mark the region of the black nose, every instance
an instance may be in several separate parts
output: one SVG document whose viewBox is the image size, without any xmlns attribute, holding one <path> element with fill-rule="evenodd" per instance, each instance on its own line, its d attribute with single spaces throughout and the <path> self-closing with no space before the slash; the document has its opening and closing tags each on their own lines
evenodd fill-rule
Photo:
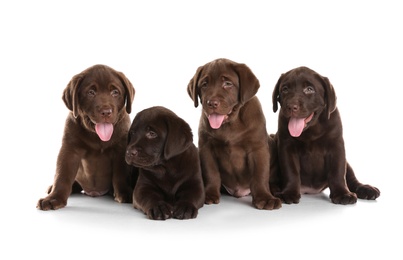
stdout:
<svg viewBox="0 0 403 260">
<path fill-rule="evenodd" d="M 209 108 L 217 108 L 220 104 L 221 103 L 217 100 L 213 99 L 211 100 L 207 100 L 207 104 Z"/>
</svg>

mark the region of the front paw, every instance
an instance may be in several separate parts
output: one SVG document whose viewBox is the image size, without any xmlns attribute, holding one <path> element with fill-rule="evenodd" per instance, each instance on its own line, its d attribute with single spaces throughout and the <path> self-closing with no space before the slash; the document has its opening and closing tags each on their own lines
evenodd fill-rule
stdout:
<svg viewBox="0 0 403 260">
<path fill-rule="evenodd" d="M 270 210 L 277 209 L 281 208 L 282 204 L 280 199 L 272 196 L 266 196 L 264 197 L 253 197 L 252 204 L 258 209 L 263 209 Z"/>
<path fill-rule="evenodd" d="M 120 203 L 132 203 L 132 197 L 133 191 L 129 188 L 125 189 L 118 192 L 114 192 L 114 200 Z"/>
<path fill-rule="evenodd" d="M 48 197 L 39 200 L 36 207 L 37 208 L 44 211 L 49 210 L 56 210 L 65 207 L 67 204 L 67 200 L 65 200 L 61 198 L 50 196 L 46 196 Z"/>
<path fill-rule="evenodd" d="M 331 193 L 330 195 L 331 201 L 335 204 L 339 204 L 343 205 L 354 204 L 357 202 L 357 196 L 356 194 L 351 192 L 346 192 L 348 193 Z"/>
<path fill-rule="evenodd" d="M 193 204 L 189 203 L 180 203 L 176 205 L 175 206 L 173 212 L 173 217 L 177 219 L 191 219 L 196 218 L 198 214 L 198 210 Z"/>
<path fill-rule="evenodd" d="M 212 190 L 206 190 L 205 197 L 205 204 L 219 204 L 220 200 L 220 191 Z"/>
<path fill-rule="evenodd" d="M 300 193 L 291 193 L 283 192 L 279 192 L 274 195 L 277 197 L 283 202 L 287 204 L 298 204 L 300 200 L 301 196 Z"/>
<path fill-rule="evenodd" d="M 357 195 L 357 197 L 361 199 L 374 200 L 380 196 L 380 192 L 378 188 L 368 185 L 362 185 L 357 188 L 355 192 Z"/>
<path fill-rule="evenodd" d="M 168 219 L 172 217 L 172 207 L 168 204 L 165 202 L 160 202 L 156 205 L 155 205 L 149 209 L 146 213 L 149 218 L 149 219 L 156 220 L 164 220 Z"/>
</svg>

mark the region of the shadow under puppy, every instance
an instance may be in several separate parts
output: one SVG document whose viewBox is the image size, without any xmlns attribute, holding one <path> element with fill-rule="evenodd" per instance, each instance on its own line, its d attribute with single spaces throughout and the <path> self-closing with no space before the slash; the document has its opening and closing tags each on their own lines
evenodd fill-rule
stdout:
<svg viewBox="0 0 403 260">
<path fill-rule="evenodd" d="M 351 166 L 347 163 L 344 142 L 341 118 L 336 103 L 336 96 L 335 91 L 329 79 L 306 67 L 300 67 L 291 70 L 281 75 L 273 91 L 273 112 L 277 111 L 279 102 L 281 107 L 278 119 L 277 143 L 281 185 L 281 191 L 275 194 L 288 204 L 298 203 L 302 193 L 318 193 L 329 187 L 331 201 L 336 204 L 355 204 L 358 198 L 363 199 L 374 200 L 380 196 L 380 191 L 375 187 L 363 184 L 358 181 Z"/>
<path fill-rule="evenodd" d="M 132 85 L 124 74 L 104 65 L 95 65 L 74 76 L 64 90 L 62 98 L 70 112 L 66 119 L 61 148 L 58 155 L 53 185 L 48 190 L 48 196 L 39 200 L 36 208 L 43 210 L 55 210 L 66 206 L 69 194 L 83 192 L 90 196 L 101 196 L 108 193 L 113 194 L 115 200 L 119 202 L 131 202 L 132 189 L 129 184 L 129 168 L 124 159 L 127 142 L 127 137 L 130 124 L 130 119 L 129 115 L 135 91 Z"/>
<path fill-rule="evenodd" d="M 198 209 L 202 207 L 204 202 L 204 192 L 198 151 L 193 142 L 193 137 L 190 126 L 173 112 L 166 108 L 158 106 L 146 109 L 138 113 L 134 119 L 130 128 L 126 156 L 126 162 L 139 170 L 137 182 L 133 194 L 133 207 L 143 211 L 150 219 L 159 220 L 164 220 L 169 218 L 184 219 L 196 218 L 198 214 Z"/>
<path fill-rule="evenodd" d="M 219 203 L 221 194 L 221 186 L 231 195 L 237 197 L 252 195 L 252 204 L 259 209 L 277 209 L 281 207 L 281 200 L 273 196 L 269 186 L 271 157 L 269 147 L 269 141 L 266 126 L 266 120 L 259 100 L 256 95 L 260 85 L 258 80 L 248 66 L 226 59 L 217 59 L 198 68 L 195 74 L 188 84 L 187 90 L 194 103 L 195 108 L 199 105 L 199 99 L 203 108 L 199 124 L 199 151 L 206 195 L 205 204 Z"/>
</svg>

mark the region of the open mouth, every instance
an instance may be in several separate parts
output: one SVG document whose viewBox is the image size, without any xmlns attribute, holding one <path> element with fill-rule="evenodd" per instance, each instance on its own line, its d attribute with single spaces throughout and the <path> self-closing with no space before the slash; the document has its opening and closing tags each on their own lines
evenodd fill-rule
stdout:
<svg viewBox="0 0 403 260">
<path fill-rule="evenodd" d="M 299 137 L 307 126 L 307 125 L 312 119 L 314 115 L 314 111 L 313 113 L 308 116 L 309 117 L 303 118 L 292 117 L 289 119 L 288 128 L 289 132 L 291 136 L 295 137 Z"/>
<path fill-rule="evenodd" d="M 213 113 L 209 115 L 207 115 L 209 123 L 211 127 L 211 128 L 215 129 L 219 129 L 222 125 L 222 124 L 226 122 L 226 121 L 229 117 L 232 112 L 232 110 L 227 114 L 222 115 L 224 114 Z"/>
<path fill-rule="evenodd" d="M 114 129 L 114 124 L 109 121 L 111 120 L 96 120 L 89 118 L 91 117 L 86 117 L 86 121 L 88 125 L 95 128 L 95 131 L 98 136 L 101 140 L 105 142 L 110 140 L 112 136 Z"/>
<path fill-rule="evenodd" d="M 109 123 L 96 123 L 95 126 L 95 130 L 99 137 L 102 141 L 109 141 L 111 138 L 114 129 L 113 124 Z"/>
</svg>

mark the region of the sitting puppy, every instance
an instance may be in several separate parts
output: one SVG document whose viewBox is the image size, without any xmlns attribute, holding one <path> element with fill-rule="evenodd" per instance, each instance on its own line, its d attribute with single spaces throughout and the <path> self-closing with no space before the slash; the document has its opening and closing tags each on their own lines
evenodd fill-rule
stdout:
<svg viewBox="0 0 403 260">
<path fill-rule="evenodd" d="M 130 125 L 130 119 L 129 115 L 135 91 L 132 85 L 124 74 L 104 65 L 95 65 L 74 76 L 68 84 L 63 93 L 63 100 L 70 112 L 66 120 L 62 144 L 57 160 L 57 167 L 53 185 L 48 190 L 48 196 L 38 201 L 37 208 L 43 210 L 58 209 L 66 206 L 68 197 L 71 193 L 84 191 L 88 196 L 101 196 L 109 192 L 113 194 L 115 200 L 119 202 L 131 202 L 132 189 L 129 184 L 129 168 L 124 159 L 127 140 L 127 135 Z"/>
<path fill-rule="evenodd" d="M 286 204 L 298 203 L 300 199 L 300 194 L 309 193 L 317 193 L 329 187 L 331 201 L 336 204 L 356 204 L 357 198 L 373 200 L 380 196 L 380 192 L 377 188 L 360 183 L 356 178 L 352 168 L 346 161 L 341 119 L 336 104 L 336 95 L 333 87 L 327 78 L 306 67 L 299 67 L 281 75 L 273 91 L 273 112 L 278 110 L 277 102 L 281 107 L 278 120 L 278 127 L 277 138 L 281 185 L 281 191 L 277 194 Z"/>
<path fill-rule="evenodd" d="M 230 195 L 240 197 L 252 194 L 252 204 L 259 209 L 277 209 L 281 207 L 281 200 L 273 196 L 269 188 L 270 170 L 270 156 L 268 135 L 266 129 L 266 123 L 260 102 L 255 95 L 260 87 L 258 79 L 246 65 L 234 62 L 227 59 L 217 59 L 198 68 L 196 73 L 190 81 L 187 88 L 188 93 L 194 102 L 196 108 L 199 103 L 199 98 L 202 105 L 202 113 L 199 125 L 199 150 L 206 195 L 205 204 L 219 203 L 222 185 Z"/>
<path fill-rule="evenodd" d="M 164 220 L 172 217 L 178 219 L 189 219 L 197 217 L 198 209 L 203 206 L 204 194 L 198 151 L 193 142 L 193 138 L 190 126 L 183 120 L 171 111 L 163 107 L 151 107 L 138 113 L 134 119 L 130 128 L 129 137 L 126 153 L 126 162 L 138 168 L 139 174 L 133 194 L 133 206 L 143 211 L 150 219 L 159 220 Z"/>
</svg>

